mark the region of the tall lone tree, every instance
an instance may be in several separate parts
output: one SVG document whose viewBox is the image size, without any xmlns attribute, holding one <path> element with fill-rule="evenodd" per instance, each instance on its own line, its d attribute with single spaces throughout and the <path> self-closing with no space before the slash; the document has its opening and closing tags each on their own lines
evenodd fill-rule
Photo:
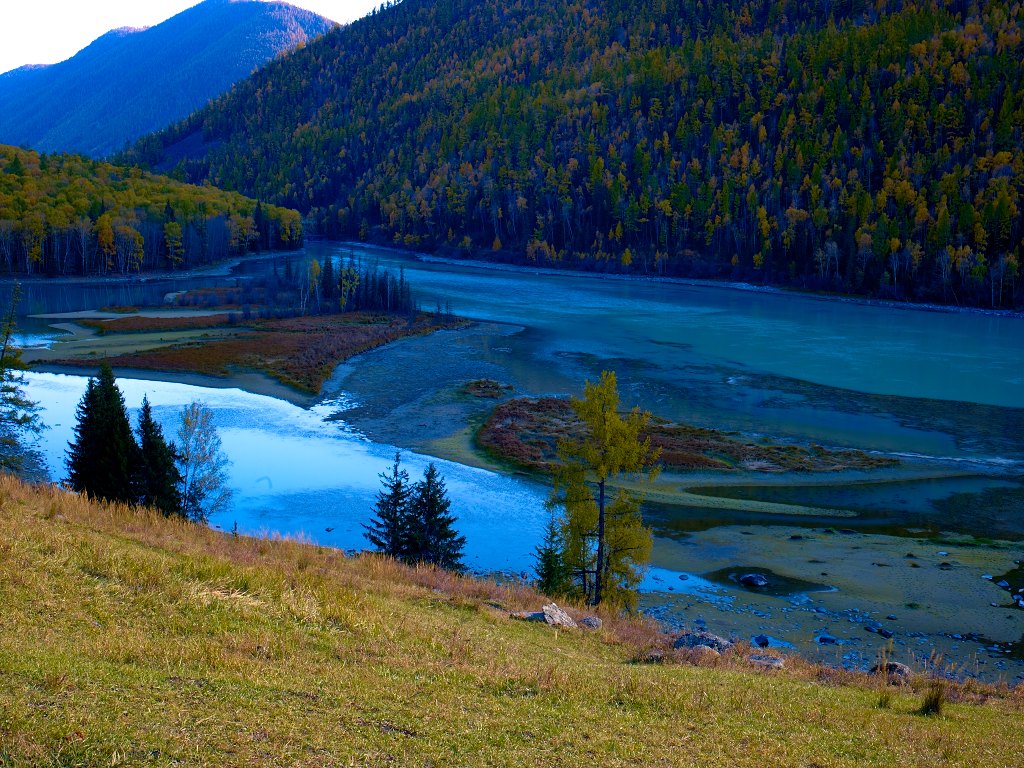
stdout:
<svg viewBox="0 0 1024 768">
<path fill-rule="evenodd" d="M 224 510 L 230 502 L 232 491 L 227 485 L 229 461 L 221 449 L 222 443 L 213 421 L 213 413 L 211 409 L 199 401 L 193 401 L 182 410 L 181 425 L 178 431 L 178 462 L 182 479 L 181 488 L 183 515 L 196 522 L 206 522 L 211 514 Z"/>
<path fill-rule="evenodd" d="M 448 570 L 463 571 L 462 554 L 466 541 L 465 537 L 458 534 L 453 527 L 457 519 L 451 512 L 444 479 L 432 461 L 425 471 L 423 479 L 415 484 L 409 506 L 410 551 L 409 558 L 412 562 L 430 564 Z"/>
<path fill-rule="evenodd" d="M 651 415 L 636 408 L 624 416 L 619 413 L 619 398 L 615 373 L 605 371 L 598 384 L 586 383 L 583 399 L 573 398 L 572 408 L 585 429 L 582 438 L 561 440 L 558 449 L 561 465 L 555 474 L 551 503 L 565 508 L 562 526 L 565 561 L 588 601 L 595 606 L 606 600 L 632 609 L 643 566 L 649 559 L 652 541 L 650 529 L 643 525 L 637 495 L 621 487 L 610 493 L 609 483 L 622 476 L 632 476 L 649 481 L 656 476 L 658 452 L 650 447 L 650 438 L 642 438 Z"/>
<path fill-rule="evenodd" d="M 98 378 L 90 378 L 83 396 L 76 410 L 75 438 L 69 446 L 66 461 L 70 484 L 73 489 L 95 498 L 131 503 L 137 503 L 136 472 L 139 449 L 134 438 L 121 391 L 117 386 L 113 372 L 109 365 L 105 363 L 101 365 Z"/>
<path fill-rule="evenodd" d="M 408 473 L 401 467 L 401 452 L 396 452 L 393 464 L 388 471 L 379 475 L 383 487 L 378 491 L 374 511 L 376 516 L 365 527 L 365 536 L 379 552 L 404 562 L 408 561 L 410 545 L 409 518 L 409 504 L 412 490 L 410 485 Z"/>
<path fill-rule="evenodd" d="M 167 516 L 184 514 L 182 506 L 182 496 L 180 488 L 183 480 L 181 473 L 176 465 L 177 453 L 174 443 L 168 443 L 164 437 L 161 426 L 153 417 L 148 397 L 144 397 L 139 415 L 138 434 L 140 453 L 136 478 L 139 503 L 145 506 L 154 507 Z"/>
<path fill-rule="evenodd" d="M 24 468 L 27 449 L 24 443 L 24 438 L 35 436 L 43 429 L 38 404 L 28 398 L 24 391 L 26 384 L 23 371 L 27 368 L 21 357 L 21 349 L 13 342 L 16 325 L 16 310 L 20 297 L 20 286 L 15 284 L 7 311 L 4 318 L 0 348 L 0 470 L 18 472 Z"/>
</svg>

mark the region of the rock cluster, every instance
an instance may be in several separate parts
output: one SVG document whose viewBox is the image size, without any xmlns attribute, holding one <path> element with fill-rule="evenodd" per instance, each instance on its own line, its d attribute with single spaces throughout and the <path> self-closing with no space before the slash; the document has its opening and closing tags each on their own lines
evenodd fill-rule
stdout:
<svg viewBox="0 0 1024 768">
<path fill-rule="evenodd" d="M 673 647 L 677 649 L 685 648 L 690 649 L 701 647 L 706 647 L 720 654 L 732 650 L 734 643 L 724 638 L 707 631 L 691 631 L 682 633 L 675 641 Z"/>
</svg>

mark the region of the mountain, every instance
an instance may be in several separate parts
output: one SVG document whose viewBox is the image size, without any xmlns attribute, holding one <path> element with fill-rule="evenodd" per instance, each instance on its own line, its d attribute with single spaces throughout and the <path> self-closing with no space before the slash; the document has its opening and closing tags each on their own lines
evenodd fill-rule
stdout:
<svg viewBox="0 0 1024 768">
<path fill-rule="evenodd" d="M 124 147 L 126 143 L 183 118 L 275 56 L 331 29 L 333 22 L 285 3 L 237 2 L 230 0 L 207 0 L 148 30 L 120 29 L 105 34 L 69 60 L 50 66 L 24 66 L 0 77 L 0 143 L 28 146 L 41 151 L 68 151 L 101 157 Z"/>
<path fill-rule="evenodd" d="M 596 270 L 727 278 L 873 296 L 1002 307 L 1024 305 L 1021 198 L 1024 191 L 1024 58 L 1022 5 L 1009 2 L 915 1 L 794 3 L 783 0 L 610 0 L 404 0 L 275 61 L 180 124 L 139 142 L 127 158 L 301 209 L 329 236 L 365 238 L 418 248 Z"/>
</svg>

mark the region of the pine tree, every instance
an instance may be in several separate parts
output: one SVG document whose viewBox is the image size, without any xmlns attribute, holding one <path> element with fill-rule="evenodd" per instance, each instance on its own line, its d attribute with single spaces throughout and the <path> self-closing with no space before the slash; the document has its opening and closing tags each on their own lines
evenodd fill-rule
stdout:
<svg viewBox="0 0 1024 768">
<path fill-rule="evenodd" d="M 164 437 L 162 429 L 152 416 L 152 411 L 148 398 L 144 396 L 139 416 L 138 433 L 140 456 L 137 474 L 137 490 L 140 504 L 158 509 L 166 516 L 184 514 L 180 486 L 183 480 L 182 476 L 176 465 L 177 453 L 174 443 L 168 444 Z"/>
<path fill-rule="evenodd" d="M 556 596 L 568 593 L 571 589 L 570 571 L 565 559 L 561 520 L 553 512 L 546 525 L 543 538 L 534 550 L 535 570 L 537 577 L 536 586 L 538 590 L 547 595 Z"/>
<path fill-rule="evenodd" d="M 434 463 L 430 463 L 424 474 L 424 478 L 415 484 L 410 503 L 410 545 L 409 560 L 414 563 L 428 563 L 448 570 L 461 571 L 466 570 L 461 560 L 466 539 L 452 528 L 457 519 L 451 513 L 444 480 Z"/>
<path fill-rule="evenodd" d="M 407 562 L 409 551 L 409 506 L 411 491 L 408 474 L 405 470 L 400 468 L 401 457 L 400 452 L 396 452 L 393 465 L 388 472 L 379 474 L 383 487 L 378 493 L 374 509 L 376 515 L 365 528 L 365 536 L 381 553 Z"/>
<path fill-rule="evenodd" d="M 90 378 L 85 392 L 76 411 L 75 439 L 69 447 L 66 460 L 71 488 L 95 498 L 132 503 L 137 501 L 135 478 L 139 452 L 126 412 L 123 396 L 116 383 L 112 369 L 104 362 L 96 379 Z"/>
<path fill-rule="evenodd" d="M 43 428 L 38 412 L 39 406 L 24 394 L 25 381 L 23 372 L 27 367 L 22 360 L 20 348 L 15 345 L 13 337 L 16 325 L 16 309 L 20 296 L 20 287 L 16 284 L 12 293 L 10 304 L 3 324 L 0 351 L 0 470 L 18 471 L 23 469 L 27 449 L 24 443 L 24 437 L 37 435 Z"/>
</svg>

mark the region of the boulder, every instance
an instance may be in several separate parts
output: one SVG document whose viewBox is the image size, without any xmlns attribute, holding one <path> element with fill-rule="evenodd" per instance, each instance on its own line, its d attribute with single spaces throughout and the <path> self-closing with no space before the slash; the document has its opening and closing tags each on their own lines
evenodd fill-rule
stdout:
<svg viewBox="0 0 1024 768">
<path fill-rule="evenodd" d="M 755 588 L 761 588 L 769 586 L 769 580 L 764 575 L 757 573 L 750 573 L 740 576 L 739 581 L 744 586 Z"/>
<path fill-rule="evenodd" d="M 598 616 L 585 616 L 578 622 L 580 626 L 588 629 L 595 630 L 601 629 L 603 622 Z"/>
<path fill-rule="evenodd" d="M 675 640 L 673 647 L 677 649 L 684 648 L 688 648 L 692 649 L 700 647 L 710 648 L 718 653 L 723 653 L 732 649 L 734 644 L 727 639 L 706 631 L 695 631 L 691 632 L 685 632 Z"/>
<path fill-rule="evenodd" d="M 899 662 L 889 661 L 888 662 L 875 664 L 870 670 L 872 674 L 886 674 L 889 683 L 904 683 L 909 681 L 912 673 L 910 667 Z"/>
<path fill-rule="evenodd" d="M 543 605 L 542 610 L 546 622 L 552 626 L 568 628 L 577 628 L 576 622 L 562 609 L 554 603 Z"/>
<path fill-rule="evenodd" d="M 770 644 L 770 638 L 763 634 L 759 634 L 752 637 L 752 642 L 756 645 L 761 648 L 767 648 Z"/>
<path fill-rule="evenodd" d="M 515 612 L 510 615 L 513 619 L 536 622 L 544 622 L 551 626 L 569 628 L 576 628 L 577 624 L 567 613 L 555 604 L 551 603 L 543 606 L 541 611 L 535 612 L 524 611 L 522 612 Z"/>
<path fill-rule="evenodd" d="M 784 666 L 784 660 L 778 657 L 759 654 L 748 656 L 748 660 L 751 665 L 760 669 L 771 670 L 782 669 Z"/>
<path fill-rule="evenodd" d="M 840 640 L 834 636 L 826 632 L 824 632 L 816 637 L 817 642 L 822 645 L 836 645 L 840 644 Z"/>
</svg>

